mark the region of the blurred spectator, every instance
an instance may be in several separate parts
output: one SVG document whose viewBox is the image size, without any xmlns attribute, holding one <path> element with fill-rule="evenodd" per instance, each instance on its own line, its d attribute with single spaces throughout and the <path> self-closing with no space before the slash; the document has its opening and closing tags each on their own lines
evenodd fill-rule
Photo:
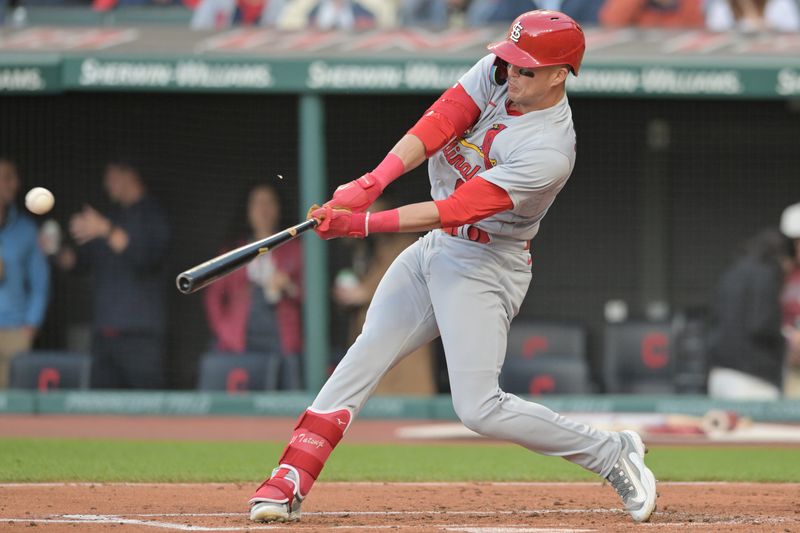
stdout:
<svg viewBox="0 0 800 533">
<path fill-rule="evenodd" d="M 502 24 L 509 23 L 522 13 L 540 8 L 534 0 L 472 0 L 468 7 L 466 17 L 468 26 L 479 27 L 491 24 Z"/>
<path fill-rule="evenodd" d="M 119 7 L 136 7 L 145 6 L 149 7 L 168 6 L 181 3 L 179 0 L 92 0 L 92 9 L 96 11 L 103 12 L 109 11 Z M 191 7 L 191 2 L 186 2 L 187 7 Z"/>
<path fill-rule="evenodd" d="M 36 225 L 31 218 L 21 212 L 14 203 L 19 187 L 19 181 L 15 164 L 8 159 L 0 158 L 0 390 L 7 387 L 10 362 L 15 355 L 30 349 L 35 335 L 43 320 L 46 309 L 49 285 L 49 268 L 38 244 Z"/>
<path fill-rule="evenodd" d="M 633 26 L 645 28 L 661 27 L 666 28 L 690 28 L 703 27 L 704 23 L 701 4 L 702 0 L 606 0 L 598 16 L 602 25 L 613 27 L 620 27 Z"/>
<path fill-rule="evenodd" d="M 271 27 L 276 26 L 289 0 L 200 0 L 196 4 L 194 13 L 191 22 L 191 28 L 196 30 L 219 29 L 226 28 L 232 25 L 242 25 L 249 26 L 257 24 L 263 26 Z"/>
<path fill-rule="evenodd" d="M 70 248 L 63 249 L 59 257 L 61 268 L 90 272 L 93 321 L 92 369 L 91 384 L 93 388 L 136 388 L 163 389 L 165 385 L 162 362 L 166 318 L 164 297 L 166 292 L 164 267 L 168 249 L 170 230 L 165 213 L 157 202 L 148 195 L 146 187 L 138 171 L 128 161 L 113 161 L 107 165 L 104 177 L 104 187 L 110 199 L 120 206 L 107 217 L 88 205 L 70 219 L 70 233 L 79 246 L 77 254 Z"/>
<path fill-rule="evenodd" d="M 525 11 L 536 9 L 545 9 L 563 12 L 582 24 L 597 24 L 599 11 L 605 0 L 474 0 L 470 3 L 466 0 L 400 0 L 400 22 L 406 26 L 437 26 L 458 25 L 457 20 L 461 12 L 466 11 L 467 23 L 471 26 L 479 27 L 487 24 L 508 23 Z"/>
<path fill-rule="evenodd" d="M 364 16 L 358 17 L 353 16 L 354 28 L 359 30 L 376 26 L 383 27 L 395 27 L 397 16 L 397 7 L 395 1 L 377 0 L 338 0 L 329 2 L 329 0 L 289 0 L 277 21 L 277 27 L 282 30 L 299 30 L 308 28 L 309 26 L 323 28 L 316 24 L 316 13 L 320 12 L 324 4 L 331 3 L 347 7 L 351 13 L 357 13 Z M 333 27 L 324 29 L 344 29 L 340 26 L 334 25 Z"/>
<path fill-rule="evenodd" d="M 411 27 L 418 26 L 423 26 L 446 27 L 449 21 L 448 12 L 448 0 L 401 0 L 399 6 L 399 18 L 402 25 Z"/>
<path fill-rule="evenodd" d="M 780 232 L 770 229 L 760 233 L 746 245 L 745 254 L 724 273 L 718 287 L 714 307 L 714 319 L 709 338 L 710 370 L 708 386 L 709 395 L 714 398 L 764 400 L 778 399 L 781 393 L 785 346 L 781 328 L 781 309 L 780 298 L 784 277 L 792 266 L 786 239 Z"/>
<path fill-rule="evenodd" d="M 25 25 L 27 21 L 27 12 L 25 8 L 22 4 L 22 0 L 0 0 L 0 25 L 7 24 L 13 27 L 21 27 Z"/>
<path fill-rule="evenodd" d="M 354 0 L 320 0 L 308 15 L 308 21 L 310 26 L 323 30 L 332 30 L 337 29 L 341 30 L 364 29 L 376 26 L 375 14 Z"/>
<path fill-rule="evenodd" d="M 281 356 L 281 389 L 296 389 L 301 387 L 300 362 L 302 343 L 301 310 L 303 269 L 301 244 L 295 240 L 255 259 L 243 268 L 219 280 L 207 288 L 205 294 L 205 306 L 210 328 L 214 334 L 217 350 L 238 353 L 245 352 Z M 279 231 L 280 201 L 276 191 L 268 184 L 259 184 L 250 189 L 247 199 L 247 229 L 239 234 L 243 237 L 232 248 L 250 240 L 262 239 Z"/>
<path fill-rule="evenodd" d="M 709 0 L 706 10 L 706 27 L 712 31 L 723 31 L 738 30 L 744 32 L 753 32 L 773 30 L 787 32 L 795 32 L 800 31 L 800 7 L 795 0 Z"/>
<path fill-rule="evenodd" d="M 794 262 L 793 267 L 786 279 L 782 296 L 783 324 L 788 346 L 787 363 L 787 372 L 785 380 L 785 396 L 792 398 L 800 398 L 800 202 L 786 208 L 783 212 L 781 219 L 781 232 L 791 240 Z"/>
<path fill-rule="evenodd" d="M 353 342 L 361 332 L 369 305 L 381 279 L 396 257 L 417 239 L 417 234 L 387 233 L 369 236 L 374 248 L 366 262 L 364 272 L 359 275 L 354 271 L 345 270 L 338 273 L 334 286 L 334 301 L 339 305 L 351 308 L 354 312 L 350 324 L 349 342 Z M 414 351 L 385 374 L 376 389 L 376 394 L 393 395 L 430 395 L 436 393 L 437 389 L 434 377 L 433 351 L 430 343 Z M 379 199 L 369 209 L 372 213 L 392 208 L 384 199 Z"/>
<path fill-rule="evenodd" d="M 581 24 L 590 25 L 596 25 L 599 21 L 599 13 L 606 0 L 539 0 L 539 6 L 543 9 L 558 11 L 563 12 Z"/>
</svg>

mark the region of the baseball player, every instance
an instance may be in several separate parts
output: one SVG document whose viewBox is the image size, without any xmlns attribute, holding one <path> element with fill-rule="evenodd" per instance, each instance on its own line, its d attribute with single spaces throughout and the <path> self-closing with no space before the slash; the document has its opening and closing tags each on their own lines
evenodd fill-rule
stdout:
<svg viewBox="0 0 800 533">
<path fill-rule="evenodd" d="M 480 60 L 433 104 L 374 170 L 340 187 L 322 208 L 313 208 L 309 215 L 321 221 L 316 231 L 321 238 L 364 237 L 374 232 L 429 232 L 397 257 L 380 283 L 368 311 L 363 330 L 309 408 L 299 419 L 277 466 L 251 499 L 250 519 L 258 522 L 299 520 L 301 505 L 329 456 L 386 371 L 419 346 L 441 336 L 445 350 L 455 412 L 467 427 L 489 437 L 511 441 L 539 453 L 562 457 L 606 478 L 621 496 L 625 508 L 636 521 L 647 521 L 656 505 L 656 481 L 644 462 L 645 447 L 639 435 L 631 431 L 606 432 L 566 419 L 547 408 L 501 391 L 498 385 L 511 320 L 517 314 L 531 280 L 530 240 L 537 234 L 539 224 L 573 170 L 575 159 L 575 136 L 564 83 L 570 71 L 577 76 L 586 45 L 580 25 L 560 12 L 539 10 L 523 14 L 513 22 L 505 40 L 489 45 L 491 53 Z M 433 200 L 375 213 L 365 212 L 388 184 L 427 159 Z"/>
</svg>

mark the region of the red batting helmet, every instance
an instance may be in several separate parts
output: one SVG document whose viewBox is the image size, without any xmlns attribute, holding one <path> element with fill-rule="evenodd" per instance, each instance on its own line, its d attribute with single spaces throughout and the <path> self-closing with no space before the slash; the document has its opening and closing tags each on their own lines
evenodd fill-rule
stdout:
<svg viewBox="0 0 800 533">
<path fill-rule="evenodd" d="M 500 58 L 510 64 L 519 67 L 532 68 L 557 65 L 569 65 L 573 73 L 577 76 L 585 49 L 585 39 L 581 27 L 570 17 L 560 12 L 545 10 L 537 10 L 524 13 L 516 18 L 510 27 L 507 37 L 502 41 L 490 44 L 487 48 Z"/>
</svg>

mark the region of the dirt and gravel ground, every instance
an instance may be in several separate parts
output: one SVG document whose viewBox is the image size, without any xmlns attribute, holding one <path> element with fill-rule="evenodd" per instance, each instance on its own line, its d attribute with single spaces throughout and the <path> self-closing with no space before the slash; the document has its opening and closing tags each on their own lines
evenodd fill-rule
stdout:
<svg viewBox="0 0 800 533">
<path fill-rule="evenodd" d="M 255 530 L 356 532 L 394 530 L 400 532 L 522 533 L 660 530 L 768 532 L 800 532 L 800 484 L 672 483 L 660 483 L 659 508 L 648 525 L 635 524 L 619 509 L 620 503 L 612 488 L 595 483 L 320 483 L 304 504 L 304 518 L 300 523 L 288 525 L 255 525 L 246 520 L 247 501 L 255 487 L 250 484 L 0 484 L 0 531 L 82 532 L 235 531 Z M 293 420 L 238 417 L 220 418 L 57 416 L 4 416 L 0 422 L 0 437 L 41 437 L 178 439 L 197 440 L 284 440 L 293 424 Z M 348 433 L 349 442 L 397 442 L 393 430 L 409 421 L 360 421 Z"/>
<path fill-rule="evenodd" d="M 247 485 L 221 484 L 47 484 L 0 485 L 0 531 L 82 532 L 237 531 L 266 529 L 284 531 L 339 531 L 458 532 L 472 533 L 507 532 L 524 533 L 565 531 L 678 531 L 800 532 L 800 485 L 774 484 L 695 484 L 665 483 L 660 486 L 659 508 L 648 525 L 634 524 L 619 508 L 617 497 L 611 488 L 597 483 L 434 483 L 412 484 L 378 483 L 320 483 L 304 504 L 303 521 L 290 525 L 255 525 L 246 520 L 246 502 L 254 487 Z"/>
</svg>

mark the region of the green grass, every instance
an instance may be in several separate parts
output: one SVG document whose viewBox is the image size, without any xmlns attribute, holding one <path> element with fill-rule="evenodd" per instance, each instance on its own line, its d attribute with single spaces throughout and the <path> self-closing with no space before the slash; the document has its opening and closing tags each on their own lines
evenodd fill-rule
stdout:
<svg viewBox="0 0 800 533">
<path fill-rule="evenodd" d="M 0 439 L 0 482 L 89 481 L 167 482 L 258 481 L 270 470 L 284 445 L 276 443 L 94 440 L 72 439 L 9 439 Z M 511 445 L 472 444 L 466 445 L 372 445 L 343 443 L 335 452 L 320 479 L 330 481 L 571 481 L 592 480 L 596 477 L 561 459 L 540 456 Z M 800 482 L 800 449 L 744 447 L 655 447 L 648 456 L 648 463 L 660 480 L 704 480 Z"/>
</svg>

